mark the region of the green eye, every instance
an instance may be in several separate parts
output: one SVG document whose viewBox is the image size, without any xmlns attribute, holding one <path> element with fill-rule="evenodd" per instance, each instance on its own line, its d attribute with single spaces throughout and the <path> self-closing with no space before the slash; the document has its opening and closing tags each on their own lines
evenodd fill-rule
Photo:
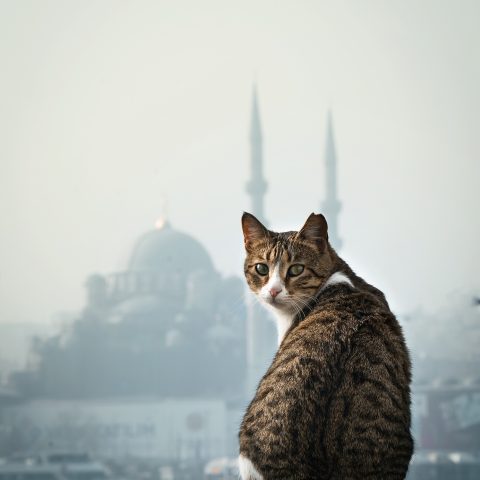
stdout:
<svg viewBox="0 0 480 480">
<path fill-rule="evenodd" d="M 268 274 L 269 270 L 269 269 L 267 265 L 262 263 L 259 263 L 255 265 L 255 268 L 258 274 L 264 276 Z"/>
<path fill-rule="evenodd" d="M 304 266 L 300 264 L 295 264 L 289 267 L 287 274 L 290 276 L 297 276 L 301 274 L 304 270 Z"/>
</svg>

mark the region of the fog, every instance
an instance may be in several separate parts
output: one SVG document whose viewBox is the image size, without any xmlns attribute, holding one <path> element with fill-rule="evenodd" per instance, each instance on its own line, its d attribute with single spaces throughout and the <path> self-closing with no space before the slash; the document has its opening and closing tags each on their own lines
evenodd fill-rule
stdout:
<svg viewBox="0 0 480 480">
<path fill-rule="evenodd" d="M 252 82 L 257 81 L 265 146 L 265 170 L 269 185 L 265 213 L 274 228 L 298 228 L 310 212 L 319 210 L 324 191 L 323 149 L 327 108 L 332 108 L 339 164 L 339 194 L 344 206 L 339 221 L 345 256 L 359 272 L 383 286 L 398 311 L 441 304 L 448 292 L 479 288 L 477 269 L 480 226 L 474 210 L 479 200 L 479 60 L 478 4 L 474 2 L 294 2 L 242 2 L 241 6 L 222 2 L 49 2 L 2 2 L 0 21 L 1 169 L 1 321 L 48 322 L 55 311 L 74 310 L 82 306 L 82 282 L 91 271 L 106 272 L 122 268 L 137 236 L 154 225 L 168 197 L 168 215 L 175 226 L 196 236 L 207 247 L 220 271 L 239 274 L 242 255 L 239 215 L 250 207 L 244 188 L 248 173 L 248 125 Z"/>
<path fill-rule="evenodd" d="M 480 5 L 474 1 L 281 1 L 112 1 L 4 1 L 0 2 L 0 310 L 0 376 L 33 363 L 28 335 L 10 334 L 12 325 L 44 338 L 53 332 L 62 332 L 51 344 L 37 340 L 37 352 L 59 348 L 81 328 L 74 322 L 91 318 L 85 284 L 94 272 L 106 277 L 128 269 L 139 240 L 159 219 L 199 241 L 214 263 L 210 289 L 202 290 L 218 315 L 244 315 L 237 279 L 243 280 L 243 240 L 239 217 L 252 206 L 245 187 L 250 175 L 249 134 L 253 86 L 257 89 L 264 149 L 263 166 L 268 185 L 264 213 L 272 230 L 297 230 L 312 211 L 320 212 L 326 189 L 325 144 L 328 111 L 332 114 L 337 163 L 341 255 L 358 274 L 381 289 L 404 324 L 415 355 L 434 358 L 443 348 L 430 339 L 424 349 L 420 337 L 442 316 L 443 339 L 449 336 L 446 326 L 460 316 L 475 333 L 478 312 L 471 299 L 480 294 L 479 259 L 480 97 Z M 479 359 L 472 344 L 464 373 L 474 372 Z M 468 335 L 460 328 L 451 339 L 451 356 L 460 355 L 453 343 Z M 436 376 L 435 367 L 425 366 L 424 375 Z M 161 388 L 153 394 L 177 394 Z M 233 368 L 241 369 L 240 354 Z"/>
</svg>

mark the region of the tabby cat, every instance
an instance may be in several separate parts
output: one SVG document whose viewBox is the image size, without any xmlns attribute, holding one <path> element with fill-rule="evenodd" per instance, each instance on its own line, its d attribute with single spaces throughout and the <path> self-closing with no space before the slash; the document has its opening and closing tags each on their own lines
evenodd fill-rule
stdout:
<svg viewBox="0 0 480 480">
<path fill-rule="evenodd" d="M 246 256 L 244 270 L 248 285 L 261 301 L 276 313 L 279 336 L 279 347 L 271 365 L 262 379 L 242 421 L 239 434 L 240 446 L 239 467 L 242 480 L 292 480 L 405 479 L 414 444 L 410 432 L 410 396 L 411 364 L 402 331 L 382 292 L 358 277 L 328 243 L 327 223 L 323 215 L 312 213 L 300 231 L 277 233 L 268 230 L 252 214 L 244 213 L 242 219 Z"/>
</svg>

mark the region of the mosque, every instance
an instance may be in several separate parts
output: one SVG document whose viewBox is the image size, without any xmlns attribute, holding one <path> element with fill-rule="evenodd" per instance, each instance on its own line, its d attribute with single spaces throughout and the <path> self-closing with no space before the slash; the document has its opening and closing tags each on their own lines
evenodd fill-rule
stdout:
<svg viewBox="0 0 480 480">
<path fill-rule="evenodd" d="M 265 312 L 254 305 L 237 300 L 245 294 L 245 279 L 233 276 L 225 278 L 217 271 L 207 250 L 192 236 L 177 230 L 166 218 L 136 241 L 125 270 L 105 275 L 92 275 L 86 280 L 87 302 L 69 329 L 36 345 L 38 361 L 34 368 L 13 374 L 12 384 L 22 398 L 22 402 L 7 406 L 0 423 L 6 420 L 17 444 L 30 451 L 57 445 L 63 449 L 92 449 L 104 456 L 148 456 L 172 459 L 212 458 L 235 453 L 238 427 L 246 404 L 273 355 L 276 339 L 273 323 L 265 320 Z M 248 209 L 267 225 L 263 203 L 267 187 L 263 166 L 263 143 L 257 92 L 253 88 L 250 133 L 250 178 L 245 187 L 251 203 Z M 336 162 L 331 117 L 329 113 L 327 125 L 326 152 L 326 197 L 321 208 L 329 220 L 329 234 L 334 246 L 339 247 L 337 220 L 341 205 L 336 192 Z M 12 444 L 7 437 L 2 444 Z"/>
<path fill-rule="evenodd" d="M 87 310 L 98 313 L 110 323 L 126 324 L 132 318 L 136 327 L 143 332 L 162 333 L 165 346 L 172 347 L 188 342 L 189 332 L 198 321 L 194 316 L 205 314 L 205 325 L 207 329 L 207 341 L 217 348 L 222 345 L 243 359 L 236 369 L 230 364 L 231 373 L 243 381 L 235 383 L 240 389 L 235 393 L 250 398 L 273 356 L 276 345 L 276 335 L 273 323 L 265 320 L 265 310 L 253 303 L 247 301 L 247 310 L 237 305 L 233 311 L 229 304 L 242 295 L 244 281 L 234 276 L 224 280 L 214 268 L 213 263 L 206 249 L 192 236 L 178 231 L 165 219 L 160 219 L 153 230 L 149 231 L 139 238 L 130 257 L 127 270 L 105 276 L 93 275 L 86 282 L 88 303 Z M 264 205 L 268 184 L 264 173 L 263 150 L 263 139 L 257 91 L 255 85 L 252 94 L 250 133 L 250 178 L 246 184 L 246 192 L 250 199 L 250 211 L 267 226 Z M 325 156 L 326 183 L 324 200 L 319 209 L 328 217 L 330 241 L 337 250 L 342 246 L 338 233 L 338 217 L 341 207 L 337 192 L 337 164 L 331 115 L 329 111 L 327 121 Z M 224 317 L 215 311 L 220 303 L 220 312 L 229 312 Z M 174 322 L 162 320 L 159 326 L 157 319 L 176 318 Z M 210 317 L 216 317 L 217 321 L 210 325 Z M 247 364 L 246 376 L 241 366 Z M 191 325 L 186 327 L 191 316 Z M 129 335 L 128 342 L 134 341 Z M 227 374 L 221 376 L 226 381 Z"/>
</svg>

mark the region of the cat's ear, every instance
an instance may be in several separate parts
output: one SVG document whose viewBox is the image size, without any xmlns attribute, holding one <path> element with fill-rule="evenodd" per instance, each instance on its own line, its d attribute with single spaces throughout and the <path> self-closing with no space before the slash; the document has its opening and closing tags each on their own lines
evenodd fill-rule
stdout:
<svg viewBox="0 0 480 480">
<path fill-rule="evenodd" d="M 266 228 L 256 217 L 249 213 L 244 212 L 242 216 L 242 226 L 244 238 L 244 242 L 246 250 L 247 250 L 256 242 L 265 238 L 269 236 L 269 232 Z"/>
<path fill-rule="evenodd" d="M 298 234 L 299 237 L 315 242 L 318 246 L 322 253 L 325 249 L 327 244 L 328 238 L 328 227 L 327 222 L 324 216 L 320 214 L 311 213 L 307 220 L 303 226 L 300 230 Z"/>
</svg>

